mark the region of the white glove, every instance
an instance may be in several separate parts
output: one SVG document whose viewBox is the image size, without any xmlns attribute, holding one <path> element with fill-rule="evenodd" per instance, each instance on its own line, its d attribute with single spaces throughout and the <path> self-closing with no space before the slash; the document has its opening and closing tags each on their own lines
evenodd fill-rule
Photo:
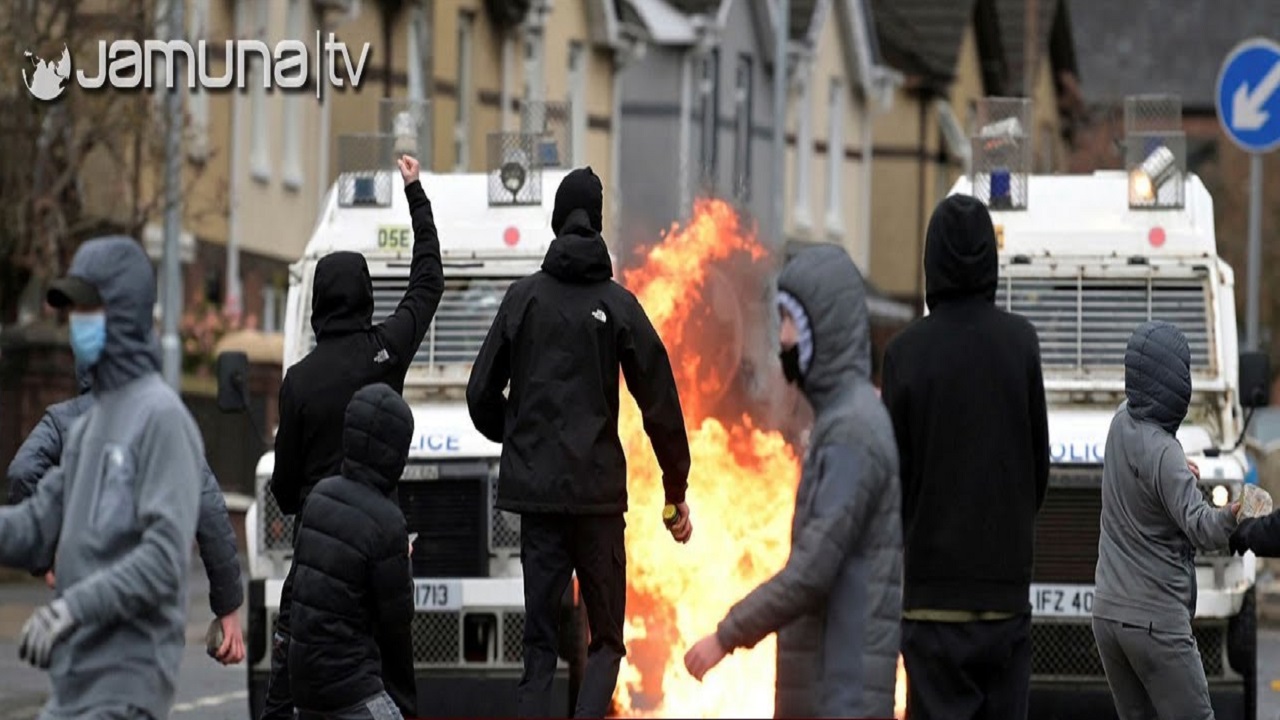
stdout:
<svg viewBox="0 0 1280 720">
<path fill-rule="evenodd" d="M 38 668 L 45 669 L 49 667 L 54 646 L 73 632 L 77 625 L 69 610 L 66 600 L 59 599 L 36 610 L 23 627 L 18 656 Z"/>
</svg>

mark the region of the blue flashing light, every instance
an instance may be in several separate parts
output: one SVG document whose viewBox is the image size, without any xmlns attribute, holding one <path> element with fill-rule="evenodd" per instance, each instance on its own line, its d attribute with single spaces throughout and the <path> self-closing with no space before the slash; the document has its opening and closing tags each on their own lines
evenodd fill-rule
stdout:
<svg viewBox="0 0 1280 720">
<path fill-rule="evenodd" d="M 353 204 L 358 205 L 373 205 L 377 204 L 377 194 L 376 181 L 374 177 L 358 177 L 354 179 L 353 198 Z"/>
<path fill-rule="evenodd" d="M 991 187 L 990 193 L 992 201 L 1001 200 L 1011 200 L 1011 179 L 1010 172 L 1006 169 L 992 171 L 990 183 Z"/>
</svg>

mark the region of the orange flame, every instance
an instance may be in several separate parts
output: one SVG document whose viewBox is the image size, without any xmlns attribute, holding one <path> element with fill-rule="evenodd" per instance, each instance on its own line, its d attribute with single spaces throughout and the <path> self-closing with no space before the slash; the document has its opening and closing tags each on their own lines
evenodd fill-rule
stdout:
<svg viewBox="0 0 1280 720">
<path fill-rule="evenodd" d="M 783 567 L 790 550 L 791 523 L 800 468 L 797 454 L 779 433 L 763 430 L 747 415 L 728 420 L 712 417 L 713 405 L 733 379 L 715 358 L 724 356 L 727 333 L 708 316 L 710 268 L 738 261 L 757 264 L 769 256 L 750 228 L 745 228 L 731 205 L 719 200 L 699 200 L 686 227 L 673 227 L 662 243 L 648 250 L 643 265 L 623 274 L 623 282 L 638 298 L 667 347 L 679 389 L 689 437 L 692 463 L 688 499 L 695 528 L 691 542 L 683 546 L 676 544 L 659 519 L 664 500 L 662 479 L 636 407 L 625 392 L 618 426 L 628 459 L 630 506 L 635 510 L 627 525 L 628 589 L 626 630 L 627 650 L 614 700 L 617 712 L 632 717 L 773 717 L 776 639 L 771 635 L 752 650 L 733 653 L 699 683 L 684 670 L 683 655 L 688 647 L 714 629 L 731 606 Z M 904 674 L 899 666 L 899 707 L 905 705 Z"/>
</svg>

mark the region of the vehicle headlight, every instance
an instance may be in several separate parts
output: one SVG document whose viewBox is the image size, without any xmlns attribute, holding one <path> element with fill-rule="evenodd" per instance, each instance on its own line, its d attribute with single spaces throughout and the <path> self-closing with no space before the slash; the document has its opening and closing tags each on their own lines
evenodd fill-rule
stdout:
<svg viewBox="0 0 1280 720">
<path fill-rule="evenodd" d="M 1215 485 L 1211 487 L 1210 498 L 1213 505 L 1217 507 L 1225 507 L 1230 501 L 1230 489 L 1225 485 Z"/>
</svg>

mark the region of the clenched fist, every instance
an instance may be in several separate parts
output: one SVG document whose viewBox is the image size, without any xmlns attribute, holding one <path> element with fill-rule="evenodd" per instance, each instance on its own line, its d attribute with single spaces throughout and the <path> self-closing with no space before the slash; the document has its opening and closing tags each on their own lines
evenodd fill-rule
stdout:
<svg viewBox="0 0 1280 720">
<path fill-rule="evenodd" d="M 399 169 L 406 186 L 414 182 L 419 180 L 420 166 L 418 161 L 413 157 L 409 155 L 402 155 L 398 160 Z"/>
</svg>

